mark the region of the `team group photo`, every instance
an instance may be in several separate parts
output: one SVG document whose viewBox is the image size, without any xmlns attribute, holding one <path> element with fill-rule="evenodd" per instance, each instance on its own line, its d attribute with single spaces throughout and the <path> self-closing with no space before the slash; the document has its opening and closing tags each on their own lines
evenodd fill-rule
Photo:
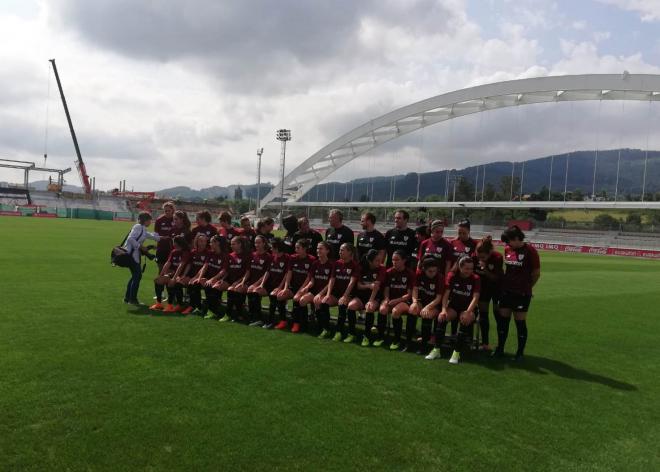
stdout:
<svg viewBox="0 0 660 472">
<path fill-rule="evenodd" d="M 660 470 L 660 44 L 660 1 L 606 0 L 412 0 L 364 1 L 162 0 L 10 0 L 0 3 L 0 233 L 0 472 L 89 471 L 296 471 L 599 472 Z"/>
</svg>

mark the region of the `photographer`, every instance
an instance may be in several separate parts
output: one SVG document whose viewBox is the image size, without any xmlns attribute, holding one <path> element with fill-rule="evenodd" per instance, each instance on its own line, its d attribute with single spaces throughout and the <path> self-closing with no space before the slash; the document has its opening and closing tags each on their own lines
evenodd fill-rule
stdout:
<svg viewBox="0 0 660 472">
<path fill-rule="evenodd" d="M 150 232 L 145 229 L 151 225 L 152 217 L 148 212 L 143 212 L 138 215 L 138 223 L 133 226 L 124 244 L 125 248 L 131 256 L 131 263 L 129 267 L 131 273 L 131 277 L 128 282 L 124 302 L 134 305 L 140 305 L 137 296 L 142 274 L 140 263 L 141 254 L 147 251 L 141 246 L 147 238 L 157 241 L 161 238 L 158 234 Z"/>
</svg>

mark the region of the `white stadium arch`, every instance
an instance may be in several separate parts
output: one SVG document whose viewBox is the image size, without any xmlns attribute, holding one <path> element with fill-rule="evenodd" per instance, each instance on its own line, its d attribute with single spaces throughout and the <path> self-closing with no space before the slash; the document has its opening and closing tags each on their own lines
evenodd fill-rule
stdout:
<svg viewBox="0 0 660 472">
<path fill-rule="evenodd" d="M 443 94 L 402 107 L 359 126 L 331 142 L 309 157 L 284 178 L 284 205 L 289 206 L 303 205 L 297 201 L 317 184 L 354 159 L 387 142 L 417 130 L 434 124 L 470 114 L 507 107 L 532 104 L 571 101 L 608 100 L 660 101 L 660 75 L 634 74 L 597 74 L 541 77 L 508 81 L 472 87 Z M 261 202 L 261 208 L 280 199 L 281 181 L 266 196 Z M 417 202 L 423 206 L 458 206 L 459 202 L 436 202 L 432 205 L 427 202 Z M 584 202 L 596 207 L 605 202 Z M 520 207 L 521 202 L 506 202 Z M 305 202 L 303 206 L 309 206 L 311 202 Z M 345 203 L 355 205 L 354 201 Z"/>
</svg>

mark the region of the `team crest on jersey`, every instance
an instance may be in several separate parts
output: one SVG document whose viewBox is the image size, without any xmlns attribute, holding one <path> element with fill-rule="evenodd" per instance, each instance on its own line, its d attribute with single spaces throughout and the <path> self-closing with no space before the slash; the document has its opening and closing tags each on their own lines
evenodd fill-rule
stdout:
<svg viewBox="0 0 660 472">
<path fill-rule="evenodd" d="M 348 268 L 346 271 L 348 275 L 350 275 L 352 271 L 352 269 Z"/>
<path fill-rule="evenodd" d="M 403 237 L 404 241 L 408 241 L 409 237 L 410 236 L 405 236 Z"/>
<path fill-rule="evenodd" d="M 494 265 L 493 264 L 489 264 L 488 266 L 489 270 L 493 270 L 494 269 Z"/>
<path fill-rule="evenodd" d="M 431 290 L 434 290 L 435 288 L 435 284 L 430 284 L 429 286 Z"/>
<path fill-rule="evenodd" d="M 371 236 L 369 239 L 370 242 L 373 242 L 374 240 L 373 236 L 372 238 Z"/>
<path fill-rule="evenodd" d="M 304 265 L 306 270 L 307 269 L 309 268 L 309 264 L 306 264 Z"/>
<path fill-rule="evenodd" d="M 240 264 L 242 263 L 242 259 L 237 259 L 237 263 Z"/>
<path fill-rule="evenodd" d="M 518 259 L 522 261 L 524 258 L 524 254 L 519 254 L 518 257 Z"/>
<path fill-rule="evenodd" d="M 402 279 L 401 279 L 403 283 L 406 283 L 407 281 L 407 277 L 402 277 Z"/>
<path fill-rule="evenodd" d="M 261 264 L 265 263 L 264 262 L 264 259 L 260 259 L 259 262 Z"/>
<path fill-rule="evenodd" d="M 206 256 L 202 255 L 201 258 L 201 259 L 203 262 L 206 258 Z"/>
<path fill-rule="evenodd" d="M 282 262 L 280 262 L 279 265 L 281 268 L 284 267 L 284 263 Z"/>
<path fill-rule="evenodd" d="M 467 288 L 470 292 L 472 289 L 472 285 L 467 285 Z"/>
<path fill-rule="evenodd" d="M 326 275 L 328 275 L 330 271 L 329 269 L 325 269 L 324 271 Z"/>
<path fill-rule="evenodd" d="M 342 238 L 342 234 L 337 234 L 337 239 L 341 239 Z"/>
<path fill-rule="evenodd" d="M 468 247 L 465 247 L 464 250 L 465 253 L 469 253 L 470 251 Z"/>
</svg>

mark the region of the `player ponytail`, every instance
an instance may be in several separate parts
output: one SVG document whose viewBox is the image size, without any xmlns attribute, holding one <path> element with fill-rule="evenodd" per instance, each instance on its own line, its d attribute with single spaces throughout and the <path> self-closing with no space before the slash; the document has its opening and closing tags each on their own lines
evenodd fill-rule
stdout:
<svg viewBox="0 0 660 472">
<path fill-rule="evenodd" d="M 363 272 L 367 272 L 371 269 L 371 265 L 378 255 L 379 251 L 375 249 L 369 249 L 362 257 L 360 261 L 361 268 Z"/>
<path fill-rule="evenodd" d="M 182 225 L 185 230 L 189 231 L 191 227 L 191 223 L 188 217 L 187 213 L 181 210 L 177 210 L 174 214 L 174 217 L 182 221 Z"/>
<path fill-rule="evenodd" d="M 501 239 L 504 243 L 509 244 L 513 240 L 525 241 L 525 235 L 521 229 L 517 225 L 513 225 L 505 230 L 502 234 Z"/>
<path fill-rule="evenodd" d="M 479 242 L 476 247 L 476 251 L 479 253 L 486 254 L 490 254 L 493 250 L 494 248 L 491 235 L 485 235 Z"/>
</svg>

